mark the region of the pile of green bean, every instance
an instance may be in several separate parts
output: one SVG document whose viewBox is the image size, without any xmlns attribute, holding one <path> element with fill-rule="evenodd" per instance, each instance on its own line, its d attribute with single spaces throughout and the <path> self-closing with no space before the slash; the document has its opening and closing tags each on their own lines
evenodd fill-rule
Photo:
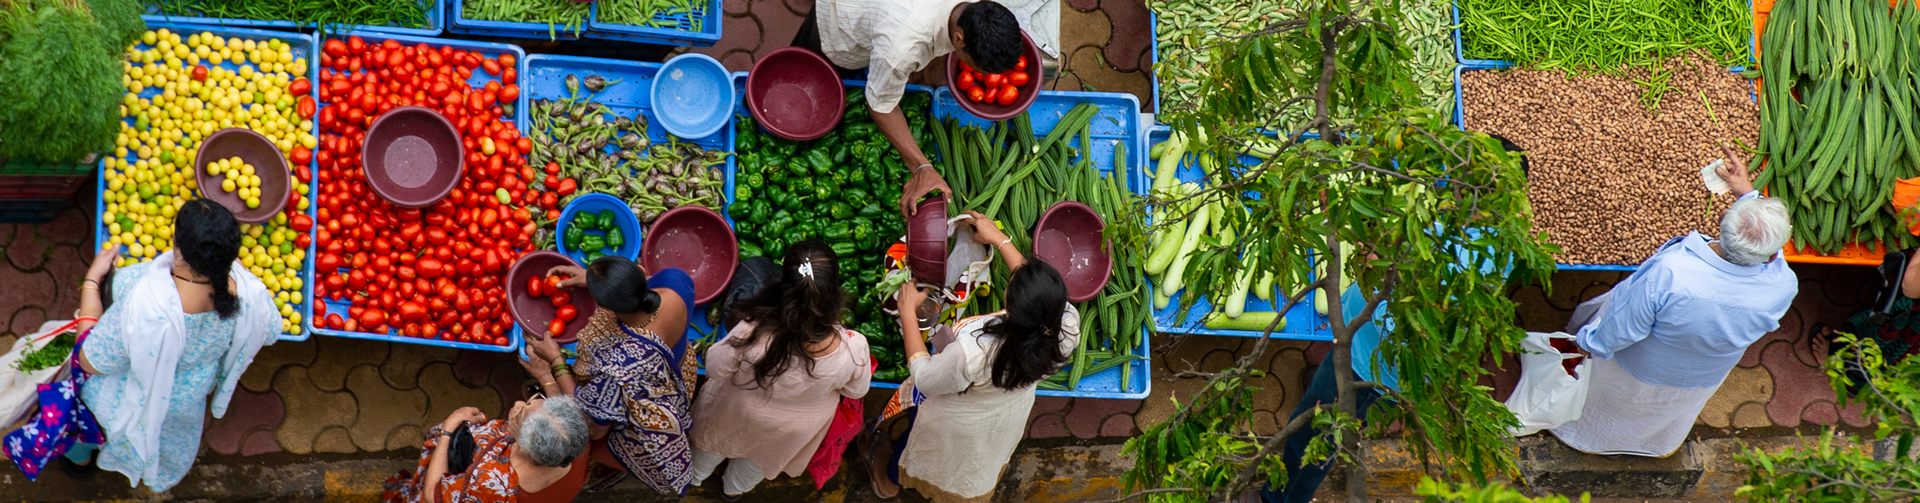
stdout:
<svg viewBox="0 0 1920 503">
<path fill-rule="evenodd" d="M 146 0 L 146 5 L 165 15 L 298 22 L 331 30 L 340 25 L 356 25 L 424 28 L 428 26 L 427 10 L 431 2 L 427 0 Z"/>
<path fill-rule="evenodd" d="M 1745 0 L 1459 0 L 1463 56 L 1468 59 L 1507 60 L 1530 68 L 1555 69 L 1615 74 L 1629 67 L 1660 65 L 1671 57 L 1696 49 L 1704 49 L 1724 66 L 1744 64 L 1748 60 L 1752 24 L 1750 8 Z"/>
<path fill-rule="evenodd" d="M 600 0 L 597 21 L 610 24 L 640 26 L 667 29 L 682 29 L 694 32 L 702 31 L 708 3 L 700 0 Z"/>
<path fill-rule="evenodd" d="M 1156 73 L 1159 79 L 1161 107 L 1168 110 L 1201 109 L 1198 79 L 1204 75 L 1211 60 L 1210 47 L 1265 28 L 1272 23 L 1297 17 L 1296 2 L 1275 0 L 1150 0 L 1147 5 L 1158 15 L 1157 39 L 1159 55 Z M 1413 57 L 1407 63 L 1421 92 L 1421 105 L 1437 110 L 1450 111 L 1454 105 L 1452 72 L 1456 65 L 1452 43 L 1451 3 L 1445 0 L 1402 0 L 1399 22 L 1403 40 Z M 1278 111 L 1285 125 L 1304 123 L 1308 109 L 1298 108 Z"/>
<path fill-rule="evenodd" d="M 558 32 L 571 31 L 576 37 L 583 30 L 592 4 L 563 0 L 464 0 L 461 16 L 467 19 L 548 24 L 549 39 L 557 39 Z"/>
</svg>

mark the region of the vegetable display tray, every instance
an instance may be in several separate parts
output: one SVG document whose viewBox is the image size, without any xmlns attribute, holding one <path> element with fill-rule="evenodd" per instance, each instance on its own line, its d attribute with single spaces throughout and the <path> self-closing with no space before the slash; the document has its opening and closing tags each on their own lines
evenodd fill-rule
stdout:
<svg viewBox="0 0 1920 503">
<path fill-rule="evenodd" d="M 591 10 L 584 37 L 589 38 L 627 41 L 651 44 L 676 46 L 711 47 L 722 38 L 722 9 L 720 0 L 693 1 L 694 7 L 689 12 L 670 14 L 657 12 L 652 19 L 669 27 L 655 27 L 618 24 L 600 21 L 600 5 L 597 1 Z"/>
<path fill-rule="evenodd" d="M 532 22 L 501 21 L 470 19 L 464 17 L 463 0 L 451 0 L 444 15 L 448 21 L 446 29 L 449 33 L 546 40 L 577 40 L 589 26 L 584 18 L 576 30 L 562 25 L 552 25 L 548 23 Z"/>
<path fill-rule="evenodd" d="M 1213 329 L 1203 325 L 1204 317 L 1215 310 L 1211 299 L 1201 297 L 1185 313 L 1180 312 L 1177 299 L 1164 308 L 1153 310 L 1156 329 L 1161 332 L 1223 336 L 1262 337 L 1260 331 Z M 1275 330 L 1270 337 L 1278 339 L 1332 341 L 1329 319 L 1314 309 L 1314 299 L 1324 293 L 1317 290 L 1310 293 L 1285 313 L 1286 326 Z M 1204 175 L 1199 167 L 1183 160 L 1178 166 L 1178 178 L 1183 182 L 1200 180 Z M 1246 303 L 1245 312 L 1274 312 L 1277 305 L 1249 294 Z M 1149 134 L 1150 146 L 1162 143 L 1170 136 L 1171 128 L 1164 126 L 1154 126 Z M 1260 162 L 1256 157 L 1242 156 L 1239 161 L 1248 165 Z M 1318 279 L 1310 269 L 1307 274 L 1309 281 Z M 1148 282 L 1149 292 L 1158 286 Z M 1153 169 L 1150 162 L 1141 169 Z M 1276 296 L 1276 301 L 1284 301 Z"/>
<path fill-rule="evenodd" d="M 1510 61 L 1491 59 L 1469 59 L 1464 54 L 1464 25 L 1461 21 L 1460 10 L 1457 0 L 1451 6 L 1453 26 L 1452 35 L 1456 58 L 1460 64 L 1470 66 L 1497 67 L 1504 67 L 1513 65 Z M 1757 28 L 1756 33 L 1751 35 L 1750 47 L 1758 47 Z M 1745 70 L 1746 66 L 1734 66 L 1730 69 L 1735 72 L 1741 72 Z M 1753 62 L 1753 51 L 1749 51 L 1749 62 Z M 1764 12 L 1756 12 L 1755 17 L 1764 17 Z M 1753 8 L 1753 2 L 1749 0 L 1749 8 Z"/>
<path fill-rule="evenodd" d="M 211 33 L 222 37 L 261 41 L 278 39 L 292 46 L 291 54 L 296 58 L 305 58 L 309 66 L 305 78 L 314 79 L 319 73 L 319 44 L 316 35 L 291 32 L 183 24 L 164 21 L 148 21 L 149 30 L 166 29 L 182 34 Z M 314 333 L 311 323 L 316 246 L 310 243 L 300 269 L 296 275 L 302 283 L 301 300 L 296 309 L 301 315 L 304 332 L 300 334 L 281 333 L 277 339 L 285 341 L 304 341 Z M 104 194 L 108 192 L 107 170 L 104 157 L 95 172 L 98 193 L 103 197 L 96 197 L 94 249 L 98 250 L 110 240 L 108 223 L 100 218 L 108 211 Z M 317 218 L 317 192 L 319 184 L 316 179 L 308 185 L 307 196 L 311 202 L 305 213 L 309 218 Z M 139 95 L 148 98 L 161 94 L 162 90 L 154 87 L 147 87 Z M 241 67 L 229 59 L 218 66 L 235 71 Z M 316 157 L 306 168 L 311 172 L 318 172 L 317 155 Z M 311 120 L 316 134 L 319 128 L 317 112 Z M 317 102 L 319 85 L 314 85 L 310 94 Z M 122 117 L 122 121 L 129 126 L 135 125 L 134 119 Z M 130 152 L 124 161 L 138 161 L 137 156 Z M 151 47 L 143 42 L 139 46 Z"/>
<path fill-rule="evenodd" d="M 185 24 L 222 26 L 226 27 L 323 29 L 330 29 L 310 21 L 272 20 L 183 16 L 175 16 L 159 13 L 158 9 L 150 6 L 142 17 L 151 25 L 164 24 Z M 348 25 L 337 27 L 337 31 L 358 30 L 431 37 L 440 35 L 445 29 L 445 0 L 421 0 L 425 6 L 426 28 L 413 28 L 394 26 L 360 25 Z"/>
<path fill-rule="evenodd" d="M 623 116 L 631 117 L 635 112 L 644 113 L 649 122 L 648 137 L 655 145 L 668 142 L 669 134 L 659 125 L 652 105 L 650 92 L 654 79 L 663 64 L 587 57 L 535 54 L 526 58 L 524 71 L 520 75 L 521 94 L 516 105 L 518 111 L 517 125 L 523 135 L 532 136 L 531 121 L 527 114 L 533 99 L 560 99 L 570 97 L 564 79 L 570 73 L 584 79 L 590 75 L 598 75 L 612 83 L 596 94 L 581 86 L 581 94 Z M 695 144 L 708 149 L 718 149 L 729 154 L 722 169 L 725 181 L 723 193 L 729 204 L 732 200 L 735 184 L 736 162 L 732 155 L 734 151 L 735 131 L 731 118 L 726 126 L 708 137 L 690 140 Z M 725 335 L 698 308 L 691 313 L 687 336 L 697 340 L 708 334 Z M 720 212 L 730 226 L 734 223 L 723 206 Z M 634 242 L 644 243 L 644 231 L 641 236 L 628 237 Z"/>
<path fill-rule="evenodd" d="M 363 31 L 351 31 L 337 34 L 331 38 L 362 37 L 369 45 L 391 40 L 407 45 L 428 44 L 432 46 L 447 46 L 457 50 L 476 51 L 489 58 L 496 58 L 503 54 L 515 55 L 516 74 L 526 75 L 527 58 L 524 50 L 516 45 L 451 39 L 422 37 Z M 508 344 L 504 346 L 410 337 L 400 334 L 398 328 L 392 328 L 386 333 L 354 332 L 316 328 L 310 312 L 304 321 L 312 333 L 329 336 L 376 340 L 398 343 L 423 345 L 496 352 L 515 352 L 523 343 L 522 332 L 518 323 L 513 323 L 507 331 Z M 475 71 L 467 81 L 477 88 L 488 82 L 500 80 L 497 76 L 490 76 L 483 72 Z M 351 302 L 326 300 L 328 313 L 350 313 Z M 512 122 L 518 124 L 524 121 L 525 109 L 516 104 Z M 316 219 L 313 234 L 314 245 L 318 246 L 318 231 L 326 224 Z M 308 261 L 314 260 L 314 254 L 310 251 Z M 311 186 L 317 191 L 319 185 L 317 181 Z M 317 115 L 315 132 L 321 131 L 317 123 Z M 316 84 L 314 89 L 317 94 L 320 85 Z M 329 105 L 321 103 L 322 110 Z M 344 266 L 341 271 L 350 270 Z M 307 284 L 310 291 L 312 282 Z"/>
<path fill-rule="evenodd" d="M 1142 126 L 1138 99 L 1131 94 L 1057 91 L 1042 91 L 1027 111 L 1034 136 L 1042 137 L 1051 132 L 1066 113 L 1083 102 L 1098 106 L 1098 112 L 1090 121 L 1091 163 L 1104 174 L 1120 173 L 1129 190 L 1138 193 L 1143 186 L 1139 166 L 1145 159 L 1146 148 L 1141 138 Z M 1083 376 L 1077 389 L 1066 391 L 1040 389 L 1037 395 L 1049 396 L 1124 399 L 1140 399 L 1149 395 L 1151 387 L 1151 331 L 1143 327 L 1144 334 L 1134 353 L 1143 359 L 1127 363 L 1131 377 L 1130 381 L 1122 382 L 1122 368 L 1116 367 Z M 990 127 L 992 122 L 973 115 L 962 108 L 948 87 L 934 89 L 932 118 L 942 120 L 955 117 L 962 126 Z M 1115 166 L 1114 149 L 1121 144 L 1127 149 L 1127 161 L 1132 166 Z M 1078 148 L 1079 139 L 1074 137 L 1066 140 Z M 874 387 L 882 387 L 883 383 L 875 382 Z M 1096 335 L 1083 333 L 1083 337 Z"/>
</svg>

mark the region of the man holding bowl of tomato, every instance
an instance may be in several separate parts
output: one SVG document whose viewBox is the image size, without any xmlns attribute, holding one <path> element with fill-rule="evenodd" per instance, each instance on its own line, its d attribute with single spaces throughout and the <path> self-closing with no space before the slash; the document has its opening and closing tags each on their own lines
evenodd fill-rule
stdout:
<svg viewBox="0 0 1920 503">
<path fill-rule="evenodd" d="M 912 171 L 899 202 L 902 213 L 909 216 L 916 210 L 917 202 L 931 192 L 951 193 L 951 189 L 915 142 L 904 115 L 898 107 L 910 77 L 938 56 L 959 57 L 963 66 L 990 74 L 1006 73 L 1027 62 L 1020 56 L 1025 47 L 1022 19 L 1041 20 L 1047 17 L 1035 13 L 1057 8 L 1057 0 L 817 0 L 794 40 L 793 46 L 819 51 L 848 77 L 851 69 L 866 68 L 865 98 L 873 120 Z M 1049 54 L 1056 50 L 1040 36 L 1037 43 Z"/>
</svg>

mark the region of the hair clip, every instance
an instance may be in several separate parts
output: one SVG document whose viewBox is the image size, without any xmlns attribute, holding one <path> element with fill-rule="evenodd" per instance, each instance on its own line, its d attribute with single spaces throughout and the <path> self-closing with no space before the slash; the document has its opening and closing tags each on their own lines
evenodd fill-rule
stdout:
<svg viewBox="0 0 1920 503">
<path fill-rule="evenodd" d="M 801 276 L 811 280 L 815 278 L 811 260 L 798 265 L 798 272 Z"/>
</svg>

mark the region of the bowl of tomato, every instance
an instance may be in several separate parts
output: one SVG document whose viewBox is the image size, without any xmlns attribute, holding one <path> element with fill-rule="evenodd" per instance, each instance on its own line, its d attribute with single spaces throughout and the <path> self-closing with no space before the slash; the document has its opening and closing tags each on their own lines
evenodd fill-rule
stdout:
<svg viewBox="0 0 1920 503">
<path fill-rule="evenodd" d="M 542 250 L 525 254 L 512 265 L 506 278 L 508 289 L 508 309 L 515 320 L 527 334 L 550 334 L 558 343 L 565 344 L 575 342 L 579 331 L 585 327 L 591 315 L 597 307 L 585 288 L 560 288 L 559 283 L 562 278 L 547 274 L 556 266 L 580 266 L 565 254 Z"/>
<path fill-rule="evenodd" d="M 1042 56 L 1038 46 L 1023 32 L 1024 49 L 1014 68 L 1002 73 L 989 74 L 966 65 L 954 53 L 947 56 L 948 85 L 953 91 L 959 104 L 970 113 L 978 117 L 993 121 L 1009 119 L 1025 110 L 1034 102 L 1041 87 L 1042 76 L 1040 63 Z"/>
</svg>

